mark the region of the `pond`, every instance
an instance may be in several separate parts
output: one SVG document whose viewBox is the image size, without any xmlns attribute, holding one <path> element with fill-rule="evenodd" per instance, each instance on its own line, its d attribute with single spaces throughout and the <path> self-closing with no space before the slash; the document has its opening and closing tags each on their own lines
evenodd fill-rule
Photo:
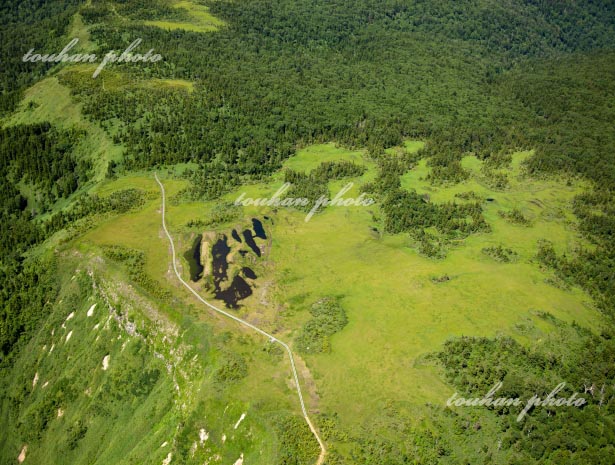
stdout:
<svg viewBox="0 0 615 465">
<path fill-rule="evenodd" d="M 259 277 L 251 267 L 242 266 L 229 282 L 229 255 L 233 248 L 229 244 L 229 240 L 245 244 L 260 258 L 262 254 L 261 250 L 254 238 L 268 239 L 262 222 L 256 218 L 252 218 L 252 225 L 255 232 L 248 228 L 239 233 L 237 229 L 232 229 L 230 237 L 223 235 L 218 238 L 211 248 L 212 272 L 215 298 L 223 301 L 227 308 L 239 309 L 239 301 L 248 297 L 253 293 L 252 287 L 246 280 L 254 280 Z M 196 281 L 202 278 L 204 269 L 201 259 L 200 252 L 203 236 L 199 235 L 195 240 L 191 249 L 184 254 L 190 265 L 191 280 Z M 248 255 L 250 250 L 237 250 L 242 257 Z"/>
<path fill-rule="evenodd" d="M 236 241 L 241 243 L 242 241 L 236 229 L 233 229 L 232 232 L 232 236 Z"/>
<path fill-rule="evenodd" d="M 253 293 L 250 286 L 243 278 L 236 274 L 233 279 L 230 286 L 226 289 L 222 290 L 216 287 L 215 293 L 215 297 L 223 301 L 228 308 L 236 309 L 239 308 L 238 302 L 241 300 L 246 298 Z"/>
<path fill-rule="evenodd" d="M 260 249 L 254 240 L 254 237 L 250 229 L 247 229 L 243 231 L 243 233 L 244 239 L 246 243 L 259 258 L 261 255 L 261 251 Z"/>
<path fill-rule="evenodd" d="M 255 236 L 260 238 L 263 239 L 267 239 L 267 237 L 261 221 L 255 218 L 252 218 L 253 227 L 255 234 Z"/>
<path fill-rule="evenodd" d="M 184 253 L 184 257 L 187 261 L 189 265 L 190 271 L 190 277 L 193 282 L 195 282 L 202 278 L 204 267 L 201 262 L 201 251 L 202 235 L 198 235 L 194 240 L 192 246 L 189 250 Z"/>
<path fill-rule="evenodd" d="M 256 274 L 251 268 L 247 267 L 243 267 L 242 270 L 243 273 L 246 278 L 253 279 L 257 279 L 257 275 Z"/>
<path fill-rule="evenodd" d="M 228 265 L 227 256 L 231 249 L 227 243 L 227 236 L 223 235 L 212 247 L 212 260 L 214 284 L 216 290 L 220 290 L 220 283 L 227 280 L 228 276 L 227 275 Z"/>
</svg>

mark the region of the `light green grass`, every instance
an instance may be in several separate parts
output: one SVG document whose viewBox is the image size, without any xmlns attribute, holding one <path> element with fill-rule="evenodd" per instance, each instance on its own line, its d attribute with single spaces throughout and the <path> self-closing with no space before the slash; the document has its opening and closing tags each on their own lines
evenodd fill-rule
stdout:
<svg viewBox="0 0 615 465">
<path fill-rule="evenodd" d="M 158 211 L 160 207 L 160 200 L 158 198 L 147 202 L 143 209 L 120 216 L 116 216 L 102 223 L 95 229 L 87 233 L 82 237 L 81 241 L 94 243 L 96 245 L 120 245 L 144 251 L 147 257 L 146 264 L 146 273 L 163 284 L 170 263 L 168 254 L 167 245 L 161 234 L 161 219 Z M 128 176 L 104 184 L 95 191 L 100 195 L 108 195 L 114 191 L 132 188 L 139 188 L 147 191 L 158 192 L 158 187 L 153 176 Z M 165 182 L 168 195 L 173 196 L 186 182 L 179 181 Z"/>
<path fill-rule="evenodd" d="M 43 465 L 60 463 L 91 464 L 161 463 L 170 451 L 177 462 L 178 446 L 187 452 L 199 437 L 199 427 L 210 435 L 206 443 L 195 450 L 190 463 L 209 463 L 218 454 L 222 463 L 234 463 L 243 452 L 247 462 L 257 465 L 273 464 L 277 452 L 276 443 L 266 414 L 292 408 L 292 404 L 283 402 L 286 387 L 279 373 L 262 385 L 265 396 L 258 400 L 258 408 L 254 408 L 254 391 L 246 384 L 223 386 L 214 383 L 211 376 L 219 355 L 210 326 L 194 322 L 187 317 L 191 310 L 176 299 L 175 304 L 180 314 L 181 338 L 177 325 L 173 326 L 157 307 L 157 303 L 142 295 L 132 293 L 119 267 L 92 256 L 91 249 L 82 254 L 74 250 L 60 255 L 58 278 L 62 283 L 61 292 L 38 332 L 14 361 L 14 366 L 0 381 L 3 416 L 0 420 L 0 460 L 4 463 L 13 463 L 24 445 L 28 445 L 26 462 Z M 135 393 L 134 388 L 143 388 L 142 375 L 150 370 L 158 370 L 158 380 L 148 393 Z M 252 345 L 237 336 L 226 340 L 225 350 L 249 353 Z M 115 319 L 122 314 L 135 322 L 137 330 L 143 337 L 129 334 Z M 79 421 L 88 429 L 73 447 L 69 447 L 70 431 Z M 251 366 L 260 370 L 265 358 L 257 351 L 252 357 Z M 37 420 L 50 410 L 51 414 L 45 428 Z M 8 395 L 20 401 L 20 411 L 16 411 Z M 106 354 L 110 356 L 108 370 L 103 369 L 102 361 Z M 238 428 L 233 428 L 242 413 L 248 414 Z M 90 281 L 88 270 L 96 277 L 96 287 Z M 91 316 L 86 315 L 92 304 L 97 304 Z M 105 289 L 109 303 L 98 289 Z M 38 384 L 32 384 L 37 373 Z"/>
<path fill-rule="evenodd" d="M 60 73 L 72 73 L 79 80 L 81 85 L 96 87 L 101 87 L 106 91 L 128 91 L 134 88 L 165 89 L 170 88 L 184 90 L 191 92 L 194 90 L 194 83 L 183 79 L 162 79 L 158 78 L 144 79 L 136 78 L 128 73 L 115 70 L 113 64 L 107 65 L 96 78 L 92 77 L 99 64 L 95 63 L 93 64 L 72 64 L 63 69 Z"/>
<path fill-rule="evenodd" d="M 287 384 L 290 374 L 288 360 L 272 358 L 263 351 L 268 342 L 264 339 L 209 311 L 191 297 L 178 283 L 170 272 L 170 258 L 167 238 L 162 234 L 160 211 L 160 195 L 147 202 L 141 210 L 108 219 L 76 241 L 75 247 L 83 253 L 96 253 L 98 246 L 117 244 L 146 252 L 146 272 L 174 294 L 174 303 L 170 311 L 173 320 L 186 326 L 186 318 L 195 320 L 188 325 L 197 340 L 205 340 L 201 324 L 214 325 L 216 335 L 226 331 L 233 336 L 223 344 L 225 349 L 243 354 L 249 364 L 249 375 L 239 383 L 229 386 L 224 398 L 232 399 L 235 407 L 226 412 L 225 405 L 220 405 L 220 395 L 212 393 L 212 386 L 206 381 L 202 381 L 202 389 L 194 402 L 214 403 L 217 415 L 207 415 L 208 430 L 219 436 L 226 434 L 236 456 L 229 452 L 223 457 L 232 464 L 237 459 L 239 452 L 246 451 L 246 460 L 256 464 L 266 464 L 271 462 L 278 452 L 272 431 L 266 427 L 267 422 L 259 416 L 281 411 L 300 413 L 296 392 Z M 177 206 L 167 203 L 167 222 L 172 232 L 179 255 L 189 244 L 181 231 L 186 221 L 197 218 L 205 219 L 213 203 L 194 203 Z M 96 189 L 97 195 L 106 196 L 118 190 L 133 188 L 159 192 L 157 184 L 149 173 L 105 182 Z M 241 430 L 236 432 L 228 425 L 236 421 L 243 409 L 255 420 L 248 422 L 251 431 L 247 437 Z M 167 195 L 170 199 L 186 185 L 185 181 L 163 179 Z M 177 307 L 179 302 L 178 297 L 191 305 L 190 309 Z M 238 448 L 241 443 L 247 444 L 242 451 Z M 126 278 L 117 277 L 119 282 Z"/>
<path fill-rule="evenodd" d="M 363 150 L 356 150 L 352 151 L 339 147 L 332 143 L 327 143 L 308 146 L 297 151 L 296 155 L 288 159 L 284 163 L 284 167 L 295 171 L 307 173 L 324 162 L 339 161 L 347 161 L 366 166 L 367 162 Z"/>
<path fill-rule="evenodd" d="M 163 19 L 143 21 L 143 24 L 170 30 L 178 29 L 195 32 L 212 32 L 217 30 L 226 23 L 214 16 L 209 12 L 209 8 L 203 5 L 200 5 L 188 0 L 183 0 L 171 3 L 173 7 L 181 9 L 188 13 L 190 20 L 189 22 L 169 21 Z"/>
<path fill-rule="evenodd" d="M 472 236 L 450 252 L 447 260 L 437 261 L 419 256 L 405 235 L 387 236 L 378 240 L 369 229 L 373 224 L 370 208 L 330 208 L 305 224 L 303 214 L 282 209 L 274 216 L 272 261 L 276 280 L 281 289 L 278 299 L 287 307 L 287 325 L 296 329 L 306 318 L 308 304 L 324 295 L 340 295 L 349 317 L 349 326 L 333 337 L 333 354 L 307 357 L 316 378 L 324 411 L 339 413 L 347 426 L 361 423 L 377 413 L 386 399 L 396 399 L 418 405 L 428 401 L 441 402 L 450 394 L 436 373 L 417 364 L 422 354 L 438 350 L 446 339 L 453 336 L 511 334 L 524 339 L 512 329 L 521 318 L 532 318 L 536 310 L 547 311 L 568 322 L 575 320 L 588 327 L 596 327 L 601 317 L 593 310 L 589 297 L 578 289 L 560 290 L 546 283 L 547 275 L 531 262 L 539 239 L 553 240 L 559 251 L 571 251 L 580 243 L 570 211 L 570 200 L 584 188 L 578 184 L 569 186 L 557 181 L 534 181 L 511 179 L 511 190 L 495 194 L 475 179 L 449 188 L 436 188 L 419 179 L 429 172 L 422 161 L 417 169 L 404 176 L 403 185 L 430 194 L 435 202 L 452 200 L 455 193 L 469 190 L 496 197 L 496 202 L 485 206 L 485 217 L 493 229 L 492 233 Z M 304 171 L 314 168 L 322 160 L 359 158 L 351 152 L 329 146 L 316 146 L 302 151 L 284 165 Z M 482 247 L 501 244 L 513 248 L 522 258 L 515 264 L 498 264 L 481 252 Z M 520 207 L 534 222 L 530 228 L 510 224 L 497 214 L 497 210 Z M 253 197 L 266 197 L 279 185 L 274 183 L 267 187 L 260 185 L 243 187 L 241 191 Z M 519 161 L 528 154 L 519 154 L 514 157 L 512 178 L 518 175 Z M 246 214 L 272 214 L 263 208 L 244 207 Z M 449 282 L 434 284 L 430 278 L 446 274 L 453 278 Z M 335 194 L 339 181 L 330 185 L 331 195 Z M 543 206 L 533 206 L 532 199 L 538 199 Z M 358 194 L 356 188 L 345 197 Z M 237 198 L 235 192 L 226 199 Z"/>
<path fill-rule="evenodd" d="M 73 17 L 71 22 L 69 31 L 67 35 L 70 39 L 76 38 L 80 40 L 72 53 L 90 53 L 95 50 L 96 46 L 91 40 L 88 26 L 84 24 L 82 16 L 77 12 Z"/>
<path fill-rule="evenodd" d="M 398 154 L 402 154 L 404 152 L 410 153 L 414 153 L 425 147 L 425 143 L 423 141 L 413 140 L 405 140 L 401 146 L 390 147 L 385 150 L 385 153 L 392 155 Z"/>
<path fill-rule="evenodd" d="M 350 320 L 348 326 L 332 338 L 332 353 L 305 357 L 320 396 L 319 411 L 339 414 L 343 426 L 350 429 L 378 415 L 386 400 L 395 399 L 419 411 L 425 402 L 443 403 L 451 393 L 436 371 L 420 362 L 424 354 L 439 350 L 446 339 L 454 336 L 511 334 L 523 342 L 529 337 L 514 328 L 520 322 L 532 321 L 536 329 L 531 337 L 539 337 L 551 329 L 534 315 L 538 311 L 546 311 L 567 322 L 575 321 L 588 328 L 597 328 L 602 320 L 588 296 L 577 288 L 563 290 L 546 283 L 549 274 L 532 261 L 539 239 L 553 240 L 558 251 L 572 252 L 582 241 L 578 235 L 569 202 L 586 187 L 582 184 L 551 180 L 533 180 L 520 177 L 520 164 L 529 153 L 515 154 L 509 176 L 512 187 L 502 192 L 492 191 L 482 183 L 480 160 L 469 158 L 462 163 L 473 172 L 468 182 L 449 187 L 434 187 L 422 180 L 429 171 L 424 162 L 402 177 L 403 186 L 430 195 L 433 202 L 453 200 L 455 193 L 472 190 L 483 197 L 492 196 L 496 202 L 484 204 L 485 217 L 493 232 L 473 235 L 453 247 L 444 261 L 421 257 L 406 234 L 377 236 L 370 227 L 380 227 L 371 214 L 379 215 L 377 207 L 331 207 L 305 223 L 305 214 L 283 208 L 243 207 L 244 217 L 268 215 L 275 221 L 270 230 L 273 247 L 261 279 L 274 281 L 270 304 L 278 313 L 277 325 L 283 338 L 290 341 L 310 315 L 307 311 L 313 301 L 325 295 L 339 295 Z M 127 214 L 106 222 L 83 239 L 99 244 L 119 243 L 144 250 L 148 256 L 147 272 L 158 279 L 168 271 L 168 251 L 159 227 L 159 200 L 153 200 L 140 212 Z M 375 175 L 375 165 L 363 158 L 363 152 L 346 150 L 327 144 L 303 148 L 283 166 L 307 172 L 323 161 L 352 160 L 369 168 L 345 197 L 357 196 L 359 184 Z M 194 202 L 168 206 L 168 223 L 172 234 L 180 237 L 187 221 L 205 218 L 215 202 Z M 270 182 L 245 185 L 226 195 L 223 200 L 233 201 L 244 191 L 247 197 L 270 197 L 283 182 L 279 172 Z M 501 244 L 518 252 L 519 262 L 509 264 L 497 263 L 480 251 L 484 247 Z M 154 188 L 151 178 L 123 178 L 101 187 L 100 194 L 131 186 Z M 533 221 L 530 227 L 512 225 L 496 213 L 515 207 L 520 209 Z M 264 311 L 256 299 L 249 298 L 242 316 L 259 315 Z M 179 181 L 164 181 L 170 197 L 184 185 Z M 254 389 L 271 384 L 259 375 L 247 382 Z M 346 180 L 331 183 L 329 189 L 332 196 Z M 446 274 L 452 280 L 436 284 L 431 279 Z M 278 392 L 292 402 L 278 380 Z"/>
<path fill-rule="evenodd" d="M 173 435 L 180 417 L 178 409 L 173 408 L 173 383 L 162 362 L 149 353 L 144 365 L 136 355 L 137 339 L 130 337 L 119 328 L 102 299 L 98 296 L 90 293 L 82 277 L 71 278 L 72 269 L 61 270 L 63 285 L 58 301 L 39 331 L 17 359 L 10 377 L 2 380 L 6 388 L 15 392 L 26 389 L 28 393 L 23 401 L 20 419 L 27 426 L 37 428 L 35 412 L 47 412 L 43 407 L 52 397 L 57 401 L 46 428 L 31 433 L 40 433 L 41 439 L 33 441 L 16 432 L 17 424 L 3 424 L 2 429 L 11 434 L 1 453 L 3 463 L 13 463 L 24 443 L 28 445 L 26 463 L 48 464 L 53 463 L 92 463 L 94 456 L 97 463 L 126 463 L 129 455 L 141 460 L 162 457 L 162 451 L 156 452 L 162 442 Z M 136 367 L 143 369 L 159 370 L 160 378 L 150 393 L 137 401 L 128 399 L 116 400 L 108 390 L 111 379 Z M 87 427 L 87 432 L 72 451 L 67 446 L 70 430 L 79 420 Z M 101 369 L 104 355 L 111 355 L 108 371 Z M 93 303 L 97 305 L 91 318 L 85 315 Z M 33 387 L 35 372 L 39 377 L 38 383 Z M 74 312 L 74 317 L 67 321 L 68 315 Z"/>
<path fill-rule="evenodd" d="M 147 81 L 143 81 L 141 85 L 146 86 L 153 88 L 171 88 L 183 90 L 190 92 L 194 91 L 194 83 L 186 80 L 178 79 L 152 79 Z"/>
<path fill-rule="evenodd" d="M 406 140 L 403 145 L 405 150 L 411 153 L 417 152 L 419 150 L 424 148 L 425 146 L 425 142 L 423 141 L 411 140 Z"/>
<path fill-rule="evenodd" d="M 169 21 L 157 20 L 148 20 L 143 22 L 144 25 L 157 27 L 162 29 L 171 30 L 177 30 L 177 29 L 195 32 L 206 32 L 213 31 L 217 29 L 213 26 L 202 26 L 195 24 L 190 23 Z"/>
</svg>

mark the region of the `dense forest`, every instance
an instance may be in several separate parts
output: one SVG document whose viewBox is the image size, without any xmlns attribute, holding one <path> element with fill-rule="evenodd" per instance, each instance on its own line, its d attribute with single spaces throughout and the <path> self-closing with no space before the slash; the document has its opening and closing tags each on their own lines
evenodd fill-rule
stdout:
<svg viewBox="0 0 615 465">
<path fill-rule="evenodd" d="M 0 214 L 0 285 L 2 292 L 2 305 L 0 309 L 0 347 L 2 360 L 6 356 L 22 334 L 29 334 L 44 315 L 44 311 L 54 293 L 53 259 L 31 262 L 24 261 L 24 255 L 30 247 L 44 239 L 44 231 L 34 216 L 45 211 L 58 199 L 68 197 L 88 180 L 91 163 L 77 159 L 71 152 L 80 135 L 77 131 L 61 131 L 46 123 L 0 129 L 0 191 L 2 206 Z M 21 191 L 18 186 L 26 184 L 37 194 L 38 213 Z"/>
<path fill-rule="evenodd" d="M 76 12 L 80 2 L 76 0 L 59 1 L 31 0 L 20 1 L 18 8 L 12 0 L 1 0 L 0 5 L 0 61 L 2 65 L 0 69 L 0 116 L 14 109 L 21 99 L 23 90 L 41 78 L 53 65 L 49 63 L 26 63 L 21 60 L 24 54 L 31 49 L 60 51 L 67 44 L 66 35 L 72 17 Z"/>
<path fill-rule="evenodd" d="M 509 463 L 516 464 L 550 463 L 593 464 L 610 464 L 614 455 L 615 397 L 613 386 L 615 374 L 612 362 L 615 355 L 615 346 L 612 332 L 595 335 L 577 326 L 569 326 L 545 313 L 541 317 L 557 327 L 556 335 L 568 339 L 567 348 L 555 347 L 549 344 L 524 347 L 511 338 L 504 337 L 493 339 L 467 337 L 449 341 L 439 357 L 443 364 L 447 378 L 465 398 L 483 397 L 499 380 L 504 384 L 494 397 L 519 398 L 524 400 L 523 407 L 492 407 L 488 411 L 498 419 L 500 448 L 515 451 Z M 581 407 L 565 409 L 545 406 L 531 408 L 522 421 L 517 421 L 518 414 L 534 394 L 543 399 L 562 381 L 567 385 L 555 397 L 568 399 L 578 389 L 584 387 L 578 395 L 587 401 Z M 453 414 L 453 421 L 458 424 L 464 420 Z"/>
<path fill-rule="evenodd" d="M 291 153 L 295 144 L 332 139 L 344 144 L 380 149 L 398 144 L 403 136 L 428 137 L 439 156 L 469 151 L 496 152 L 500 147 L 533 146 L 543 139 L 535 112 L 527 107 L 521 95 L 501 91 L 512 83 L 528 92 L 540 92 L 541 79 L 535 79 L 528 89 L 523 70 L 512 79 L 506 69 L 532 65 L 534 57 L 559 62 L 559 53 L 606 48 L 611 45 L 612 7 L 606 5 L 581 24 L 578 15 L 589 16 L 578 8 L 549 12 L 547 4 L 483 11 L 471 2 L 459 8 L 459 15 L 445 17 L 446 2 L 423 2 L 412 8 L 397 1 L 375 6 L 366 1 L 345 9 L 343 4 L 281 2 L 275 7 L 264 2 L 249 2 L 241 5 L 216 1 L 210 8 L 230 23 L 228 27 L 211 36 L 176 30 L 170 33 L 154 28 L 128 24 L 129 35 L 143 38 L 143 44 L 154 44 L 166 60 L 144 68 L 127 65 L 117 67 L 135 78 L 153 75 L 196 81 L 195 93 L 172 89 L 136 90 L 128 94 L 98 85 L 93 96 L 89 83 L 68 82 L 77 93 L 87 93 L 86 111 L 98 120 L 120 119 L 119 139 L 128 146 L 126 167 L 139 167 L 189 160 L 226 165 L 229 170 L 241 169 L 244 173 L 271 172 Z M 110 25 L 98 25 L 91 32 L 103 50 L 127 47 L 125 33 Z M 432 66 L 433 53 L 446 57 L 446 63 Z M 573 40 L 560 31 L 572 29 L 582 35 Z M 543 26 L 548 36 L 535 38 L 534 28 Z M 66 81 L 79 79 L 66 75 Z"/>
<path fill-rule="evenodd" d="M 20 183 L 33 186 L 42 197 L 39 202 L 43 211 L 47 210 L 56 200 L 67 197 L 87 182 L 91 168 L 91 161 L 77 158 L 71 151 L 82 135 L 79 131 L 60 131 L 54 128 L 48 123 L 25 126 L 10 127 L 0 131 L 0 168 L 6 177 L 3 184 L 14 185 Z"/>
<path fill-rule="evenodd" d="M 199 162 L 192 197 L 216 197 L 246 176 L 259 178 L 279 168 L 298 144 L 329 140 L 353 147 L 367 147 L 374 156 L 406 137 L 422 137 L 429 141 L 423 155 L 429 159 L 432 183 L 459 182 L 467 177 L 458 161 L 469 151 L 484 159 L 503 157 L 513 149 L 536 149 L 536 154 L 527 166 L 531 175 L 559 172 L 591 179 L 602 198 L 600 205 L 586 205 L 582 228 L 590 236 L 612 233 L 612 209 L 615 172 L 614 106 L 608 96 L 613 95 L 615 7 L 608 2 L 573 4 L 538 2 L 478 5 L 474 2 L 377 2 L 278 2 L 253 2 L 241 3 L 213 2 L 210 10 L 229 23 L 216 34 L 206 35 L 177 30 L 169 33 L 156 28 L 129 25 L 130 36 L 141 37 L 146 44 L 155 44 L 165 60 L 149 67 L 117 66 L 128 78 L 139 79 L 152 75 L 193 80 L 196 84 L 193 93 L 176 89 L 136 90 L 128 94 L 121 90 L 93 88 L 76 74 L 62 78 L 84 102 L 86 112 L 94 119 L 118 125 L 116 139 L 127 147 L 123 170 L 188 161 Z M 588 275 L 605 274 L 613 278 L 612 251 L 601 246 L 599 252 L 583 256 L 585 278 L 579 281 L 599 290 L 605 313 L 613 309 L 615 278 L 593 285 Z M 92 35 L 103 49 L 123 49 L 128 43 L 125 31 L 108 24 L 93 25 Z M 388 230 L 401 231 L 413 225 L 389 217 Z M 398 193 L 389 203 L 403 201 L 409 210 L 421 205 Z M 484 227 L 477 217 L 471 229 L 478 230 Z M 496 177 L 492 181 L 496 188 L 503 180 Z"/>
<path fill-rule="evenodd" d="M 37 213 L 42 213 L 56 200 L 72 193 L 88 178 L 89 163 L 77 161 L 70 153 L 79 136 L 78 132 L 57 130 L 48 124 L 39 124 L 0 129 L 0 162 L 2 169 L 0 176 L 0 193 L 2 206 L 0 214 L 0 287 L 2 294 L 0 309 L 0 358 L 3 362 L 21 336 L 31 334 L 43 316 L 50 298 L 53 298 L 55 286 L 53 275 L 54 260 L 46 258 L 28 262 L 24 261 L 24 254 L 30 246 L 44 239 L 43 232 L 32 216 Z M 15 7 L 14 2 L 4 0 L 0 5 L 0 116 L 13 110 L 21 99 L 24 89 L 45 75 L 51 65 L 42 63 L 24 63 L 21 58 L 29 49 L 62 48 L 65 44 L 65 35 L 79 2 L 75 1 L 49 2 L 41 0 L 28 0 Z M 28 207 L 28 200 L 19 184 L 29 184 L 39 196 L 41 210 L 37 212 Z"/>
</svg>

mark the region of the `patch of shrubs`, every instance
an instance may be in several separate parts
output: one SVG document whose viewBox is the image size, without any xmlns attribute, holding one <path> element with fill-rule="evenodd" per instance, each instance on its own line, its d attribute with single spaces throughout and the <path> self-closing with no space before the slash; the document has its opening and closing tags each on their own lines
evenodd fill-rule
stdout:
<svg viewBox="0 0 615 465">
<path fill-rule="evenodd" d="M 204 226 L 210 226 L 230 222 L 235 220 L 239 218 L 242 210 L 241 206 L 236 205 L 232 202 L 222 202 L 216 204 L 209 213 L 208 218 L 204 223 Z"/>
<path fill-rule="evenodd" d="M 327 183 L 332 180 L 336 180 L 344 178 L 362 176 L 367 169 L 363 166 L 347 161 L 341 161 L 339 162 L 323 162 L 316 169 L 311 170 L 309 174 L 288 169 L 284 173 L 284 182 L 292 184 L 289 190 L 285 193 L 285 197 L 296 199 L 303 198 L 308 199 L 307 205 L 295 205 L 299 210 L 310 211 L 321 197 L 329 198 L 329 192 L 327 187 Z"/>
<path fill-rule="evenodd" d="M 431 277 L 431 281 L 435 284 L 446 282 L 451 280 L 450 276 L 447 274 L 443 274 L 445 275 L 435 276 Z"/>
<path fill-rule="evenodd" d="M 114 192 L 108 196 L 102 197 L 96 195 L 82 194 L 70 208 L 53 215 L 43 225 L 45 232 L 49 235 L 66 227 L 73 222 L 92 215 L 99 214 L 114 213 L 121 214 L 141 207 L 151 195 L 140 189 L 130 188 Z"/>
<path fill-rule="evenodd" d="M 66 445 L 69 450 L 73 450 L 77 447 L 80 440 L 84 438 L 88 430 L 87 425 L 81 420 L 79 420 L 70 426 L 67 432 L 67 441 Z"/>
<path fill-rule="evenodd" d="M 238 381 L 247 376 L 248 372 L 247 364 L 244 358 L 238 354 L 230 352 L 224 352 L 221 363 L 214 376 L 216 381 L 221 383 Z"/>
<path fill-rule="evenodd" d="M 298 350 L 305 353 L 327 353 L 331 351 L 330 340 L 330 336 L 338 332 L 346 326 L 347 322 L 347 317 L 343 308 L 335 298 L 326 297 L 313 304 L 310 311 L 314 317 L 305 324 L 296 340 Z"/>
<path fill-rule="evenodd" d="M 508 178 L 506 174 L 488 170 L 484 172 L 485 176 L 485 180 L 487 184 L 490 188 L 498 190 L 502 190 L 506 189 L 510 186 Z"/>
<path fill-rule="evenodd" d="M 284 182 L 292 184 L 284 196 L 290 199 L 307 199 L 306 205 L 294 205 L 298 210 L 309 212 L 321 197 L 329 198 L 329 193 L 326 179 L 317 179 L 311 174 L 300 173 L 289 169 L 284 172 Z M 321 207 L 319 211 L 323 208 Z"/>
<path fill-rule="evenodd" d="M 417 242 L 418 240 L 418 252 L 422 255 L 431 258 L 438 259 L 442 259 L 446 257 L 447 248 L 446 245 L 446 241 L 440 238 L 435 235 L 425 231 L 423 229 L 419 229 L 412 235 Z"/>
<path fill-rule="evenodd" d="M 274 419 L 273 424 L 278 439 L 279 449 L 279 454 L 276 465 L 297 465 L 311 463 L 315 462 L 319 453 L 319 447 L 317 442 L 303 418 L 296 415 L 284 414 Z"/>
<path fill-rule="evenodd" d="M 435 204 L 430 202 L 414 191 L 408 191 L 401 189 L 394 189 L 388 193 L 382 205 L 382 210 L 385 215 L 385 230 L 394 234 L 407 231 L 415 231 L 420 228 L 435 227 L 439 232 L 460 237 L 464 237 L 477 232 L 488 232 L 490 228 L 482 215 L 482 209 L 479 203 L 458 204 L 454 203 Z"/>
<path fill-rule="evenodd" d="M 482 252 L 497 261 L 503 263 L 508 263 L 516 261 L 518 258 L 518 254 L 510 248 L 506 248 L 501 245 L 496 246 L 498 247 L 487 247 L 482 249 Z"/>
<path fill-rule="evenodd" d="M 526 218 L 520 210 L 516 208 L 512 209 L 514 210 L 508 211 L 498 211 L 498 215 L 511 223 L 519 225 L 528 226 L 531 224 L 528 218 Z"/>
<path fill-rule="evenodd" d="M 463 192 L 457 193 L 453 196 L 462 200 L 476 200 L 481 201 L 483 198 L 479 195 L 473 191 L 465 191 L 467 192 Z"/>
<path fill-rule="evenodd" d="M 443 151 L 439 151 L 434 147 L 427 147 L 426 155 L 431 155 L 428 160 L 427 165 L 432 168 L 427 178 L 432 184 L 437 185 L 456 184 L 464 181 L 468 179 L 471 174 L 463 168 L 457 154 L 450 150 Z"/>
<path fill-rule="evenodd" d="M 318 167 L 311 171 L 310 175 L 317 179 L 326 181 L 340 179 L 350 177 L 358 177 L 363 175 L 366 170 L 365 166 L 355 164 L 355 163 L 347 161 L 341 161 L 337 162 L 322 162 Z"/>
<path fill-rule="evenodd" d="M 103 246 L 102 250 L 105 257 L 121 263 L 126 266 L 130 279 L 137 283 L 153 296 L 162 300 L 169 300 L 171 297 L 171 292 L 161 286 L 159 282 L 149 276 L 144 270 L 145 260 L 145 254 L 141 251 L 116 245 L 110 246 Z"/>
</svg>

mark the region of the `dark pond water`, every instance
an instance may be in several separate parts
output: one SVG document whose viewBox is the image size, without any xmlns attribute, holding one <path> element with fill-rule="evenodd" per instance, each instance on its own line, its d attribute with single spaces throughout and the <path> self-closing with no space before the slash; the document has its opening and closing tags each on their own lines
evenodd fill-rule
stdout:
<svg viewBox="0 0 615 465">
<path fill-rule="evenodd" d="M 189 250 L 184 253 L 184 258 L 188 261 L 190 270 L 190 276 L 192 281 L 195 282 L 202 278 L 204 267 L 201 262 L 201 258 L 200 251 L 202 239 L 202 235 L 198 235 L 194 240 L 192 246 Z"/>
<path fill-rule="evenodd" d="M 228 265 L 227 256 L 231 249 L 228 245 L 226 235 L 224 235 L 212 246 L 212 259 L 214 283 L 216 290 L 220 290 L 220 283 L 227 280 L 227 275 Z"/>
<path fill-rule="evenodd" d="M 228 255 L 231 250 L 229 246 L 227 237 L 224 235 L 212 246 L 212 257 L 214 284 L 214 294 L 216 298 L 224 301 L 227 308 L 235 309 L 239 308 L 238 302 L 246 298 L 252 294 L 252 290 L 249 284 L 240 276 L 234 276 L 229 286 L 224 290 L 222 284 L 228 280 Z M 255 279 L 256 277 L 255 273 L 248 268 L 250 275 L 244 267 L 243 271 L 248 278 Z"/>
<path fill-rule="evenodd" d="M 240 276 L 236 275 L 233 279 L 230 286 L 224 290 L 220 290 L 217 286 L 215 293 L 216 298 L 224 301 L 226 306 L 229 308 L 235 309 L 239 308 L 238 303 L 239 301 L 248 297 L 253 293 L 249 284 Z"/>
<path fill-rule="evenodd" d="M 263 239 L 267 239 L 267 237 L 261 221 L 255 218 L 252 218 L 252 222 L 254 231 L 255 232 L 255 236 L 260 238 Z"/>
<path fill-rule="evenodd" d="M 232 232 L 232 236 L 236 241 L 241 243 L 242 241 L 236 229 L 233 229 Z"/>
<path fill-rule="evenodd" d="M 248 297 L 253 293 L 251 286 L 244 278 L 252 280 L 257 279 L 256 273 L 250 267 L 243 267 L 240 274 L 233 277 L 229 285 L 225 286 L 229 280 L 228 274 L 229 270 L 228 256 L 231 250 L 229 245 L 227 236 L 224 235 L 214 243 L 211 250 L 213 270 L 214 294 L 216 298 L 222 300 L 225 304 L 227 308 L 235 309 L 239 308 L 239 301 Z M 262 222 L 256 218 L 252 218 L 252 222 L 254 233 L 249 229 L 245 229 L 240 235 L 236 229 L 232 230 L 231 235 L 232 239 L 240 243 L 245 243 L 259 258 L 261 255 L 261 251 L 255 240 L 256 237 L 263 239 L 267 238 Z M 239 250 L 240 255 L 244 257 L 249 254 L 249 250 Z M 200 263 L 200 254 L 198 258 L 199 262 L 201 276 L 202 276 L 203 268 Z M 199 249 L 201 239 L 199 237 Z"/>
<path fill-rule="evenodd" d="M 243 236 L 246 243 L 252 250 L 256 255 L 260 257 L 261 253 L 260 248 L 259 248 L 254 240 L 254 236 L 252 234 L 251 230 L 247 229 L 243 231 Z"/>
<path fill-rule="evenodd" d="M 242 270 L 243 273 L 247 278 L 252 279 L 257 279 L 257 275 L 256 274 L 251 268 L 247 267 L 243 267 Z"/>
</svg>

